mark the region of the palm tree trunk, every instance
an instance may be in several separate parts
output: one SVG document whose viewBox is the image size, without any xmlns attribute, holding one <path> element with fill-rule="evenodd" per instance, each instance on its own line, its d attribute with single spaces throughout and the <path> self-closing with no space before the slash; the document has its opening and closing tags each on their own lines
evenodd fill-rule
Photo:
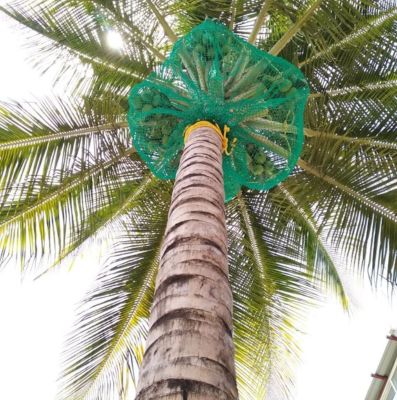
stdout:
<svg viewBox="0 0 397 400">
<path fill-rule="evenodd" d="M 221 140 L 214 130 L 208 127 L 195 129 L 187 140 L 175 181 L 166 234 L 162 247 L 160 263 L 150 321 L 150 326 L 144 358 L 141 366 L 137 400 L 159 399 L 234 400 L 238 398 L 236 385 L 232 333 L 232 295 L 228 277 L 227 254 L 227 240 L 225 219 Z"/>
</svg>

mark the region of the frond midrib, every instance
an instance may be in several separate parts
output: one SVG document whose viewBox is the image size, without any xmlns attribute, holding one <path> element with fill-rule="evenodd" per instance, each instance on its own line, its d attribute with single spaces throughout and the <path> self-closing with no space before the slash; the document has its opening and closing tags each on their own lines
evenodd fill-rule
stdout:
<svg viewBox="0 0 397 400">
<path fill-rule="evenodd" d="M 63 139 L 78 138 L 76 137 L 87 136 L 94 133 L 100 133 L 104 131 L 111 130 L 115 130 L 124 128 L 128 128 L 128 122 L 123 122 L 121 123 L 112 123 L 95 126 L 67 131 L 63 132 L 59 132 L 51 134 L 43 134 L 23 139 L 12 140 L 6 142 L 0 143 L 0 151 L 11 150 L 29 146 L 33 146 Z"/>
<path fill-rule="evenodd" d="M 284 48 L 301 29 L 303 26 L 317 10 L 321 4 L 323 0 L 318 0 L 310 6 L 303 14 L 285 33 L 270 50 L 268 54 L 278 55 Z"/>
<path fill-rule="evenodd" d="M 257 17 L 254 25 L 250 35 L 248 39 L 248 42 L 252 44 L 255 43 L 258 34 L 268 14 L 269 9 L 271 4 L 273 0 L 264 0 L 264 1 Z"/>
<path fill-rule="evenodd" d="M 135 152 L 135 148 L 130 148 L 125 151 L 112 158 L 112 159 L 102 164 L 95 165 L 91 168 L 73 179 L 66 185 L 61 186 L 60 188 L 50 193 L 42 198 L 37 202 L 31 206 L 26 209 L 21 211 L 15 215 L 7 219 L 0 223 L 0 230 L 2 230 L 6 227 L 38 209 L 42 208 L 42 207 L 69 192 L 83 183 L 88 179 L 94 176 L 104 170 L 112 166 L 116 163 L 123 158 L 127 157 Z"/>
<path fill-rule="evenodd" d="M 150 9 L 153 13 L 162 27 L 166 35 L 171 42 L 174 43 L 176 42 L 178 38 L 176 34 L 173 31 L 170 26 L 167 22 L 165 18 L 157 8 L 151 0 L 145 0 Z"/>
<path fill-rule="evenodd" d="M 372 82 L 365 85 L 360 86 L 354 85 L 341 88 L 328 90 L 321 92 L 310 93 L 309 99 L 327 96 L 331 97 L 344 96 L 348 95 L 348 96 L 363 92 L 384 90 L 396 88 L 397 86 L 397 79 L 393 79 L 389 80 L 381 80 L 377 82 Z"/>
<path fill-rule="evenodd" d="M 392 150 L 397 150 L 397 142 L 392 142 L 384 141 L 374 138 L 365 138 L 349 136 L 342 134 L 335 133 L 323 131 L 314 130 L 309 128 L 304 128 L 305 136 L 310 137 L 322 138 L 327 139 L 336 140 L 353 144 L 363 146 L 370 146 Z"/>
</svg>

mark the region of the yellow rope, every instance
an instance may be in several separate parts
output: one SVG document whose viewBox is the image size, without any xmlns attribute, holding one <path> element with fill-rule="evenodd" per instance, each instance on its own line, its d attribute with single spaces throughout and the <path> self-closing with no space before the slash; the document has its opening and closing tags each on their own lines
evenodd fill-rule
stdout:
<svg viewBox="0 0 397 400">
<path fill-rule="evenodd" d="M 208 121 L 199 121 L 187 127 L 184 132 L 184 142 L 186 142 L 192 131 L 198 128 L 207 127 L 212 128 L 218 135 L 221 139 L 222 143 L 222 152 L 225 152 L 226 155 L 230 155 L 235 147 L 237 141 L 237 137 L 233 139 L 230 150 L 228 150 L 228 141 L 227 134 L 231 129 L 226 125 L 224 125 L 223 133 L 218 124 L 213 124 Z"/>
</svg>

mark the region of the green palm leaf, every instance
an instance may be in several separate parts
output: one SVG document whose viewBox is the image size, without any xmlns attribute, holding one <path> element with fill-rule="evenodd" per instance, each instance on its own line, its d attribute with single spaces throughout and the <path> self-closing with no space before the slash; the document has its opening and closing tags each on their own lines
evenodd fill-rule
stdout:
<svg viewBox="0 0 397 400">
<path fill-rule="evenodd" d="M 279 394 L 279 398 L 287 399 L 290 395 L 288 382 L 293 376 L 293 367 L 300 352 L 293 341 L 294 330 L 306 304 L 314 302 L 317 291 L 305 271 L 300 247 L 278 232 L 268 213 L 263 214 L 259 211 L 264 204 L 262 198 L 249 192 L 241 194 L 228 208 L 231 228 L 229 232 L 229 260 L 231 279 L 234 297 L 234 339 L 236 347 L 236 361 L 239 383 L 239 391 L 243 398 L 263 398 L 269 389 L 269 379 L 273 389 Z M 284 350 L 288 348 L 290 353 L 287 358 Z M 251 351 L 256 348 L 255 355 Z"/>
<path fill-rule="evenodd" d="M 50 262 L 60 259 L 75 249 L 77 244 L 88 238 L 106 221 L 111 219 L 130 195 L 132 187 L 139 187 L 143 168 L 131 146 L 128 132 L 122 122 L 92 126 L 93 119 L 88 116 L 84 117 L 78 112 L 70 113 L 62 103 L 54 99 L 44 101 L 28 108 L 19 104 L 3 106 L 0 118 L 0 162 L 2 173 L 0 180 L 0 216 L 1 246 L 4 257 L 18 253 L 18 245 L 24 245 L 22 261 L 27 268 L 29 259 L 36 263 L 47 253 L 51 242 L 52 249 Z"/>
<path fill-rule="evenodd" d="M 81 307 L 80 318 L 68 341 L 64 359 L 65 367 L 61 384 L 60 399 L 72 398 L 87 399 L 110 398 L 123 388 L 118 386 L 119 376 L 127 366 L 134 372 L 142 357 L 144 340 L 146 336 L 148 312 L 151 304 L 158 265 L 160 248 L 167 220 L 167 211 L 169 206 L 171 186 L 157 183 L 157 185 L 144 190 L 139 194 L 146 199 L 144 205 L 136 198 L 118 225 L 120 231 L 104 270 L 98 278 L 96 286 L 88 295 Z"/>
</svg>

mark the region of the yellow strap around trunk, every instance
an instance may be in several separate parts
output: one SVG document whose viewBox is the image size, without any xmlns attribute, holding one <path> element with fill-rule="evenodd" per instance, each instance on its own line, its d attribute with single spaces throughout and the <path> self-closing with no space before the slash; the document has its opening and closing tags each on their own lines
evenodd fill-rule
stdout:
<svg viewBox="0 0 397 400">
<path fill-rule="evenodd" d="M 190 125 L 185 129 L 184 134 L 184 142 L 186 143 L 187 140 L 192 131 L 198 128 L 207 127 L 212 128 L 218 135 L 222 141 L 222 152 L 225 152 L 226 155 L 230 155 L 237 142 L 237 138 L 233 139 L 230 150 L 228 150 L 228 141 L 227 134 L 231 129 L 226 125 L 224 125 L 223 134 L 218 124 L 213 124 L 208 121 L 199 121 L 194 124 Z"/>
</svg>

